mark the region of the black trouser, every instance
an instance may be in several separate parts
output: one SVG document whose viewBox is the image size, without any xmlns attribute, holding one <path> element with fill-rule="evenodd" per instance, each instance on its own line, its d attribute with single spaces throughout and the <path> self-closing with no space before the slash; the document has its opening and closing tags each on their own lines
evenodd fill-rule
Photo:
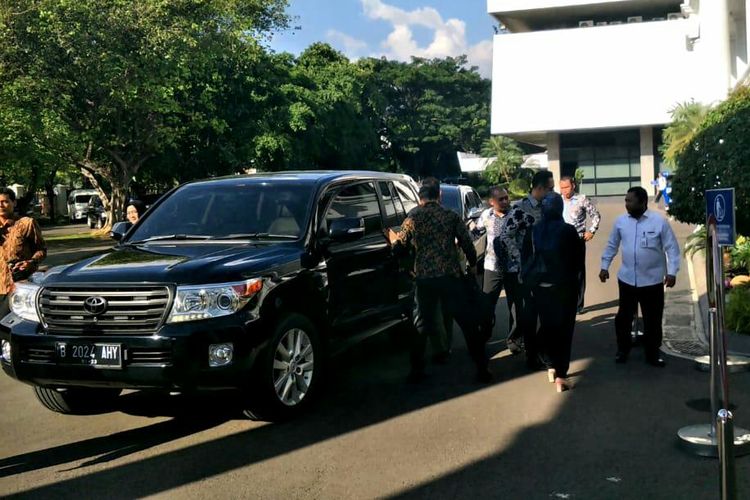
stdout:
<svg viewBox="0 0 750 500">
<path fill-rule="evenodd" d="M 518 320 L 518 328 L 524 339 L 524 348 L 527 364 L 531 367 L 536 367 L 540 361 L 548 365 L 548 360 L 542 356 L 544 354 L 539 348 L 539 343 L 537 338 L 539 311 L 532 289 L 526 284 L 521 283 L 520 288 L 521 291 L 520 312 Z"/>
<path fill-rule="evenodd" d="M 485 268 L 483 279 L 483 293 L 488 297 L 486 315 L 481 326 L 485 331 L 485 337 L 491 337 L 492 331 L 492 327 L 495 323 L 495 310 L 499 297 L 504 285 L 504 277 L 502 272 L 487 270 Z"/>
<path fill-rule="evenodd" d="M 464 291 L 463 284 L 459 278 L 449 277 L 439 277 L 437 278 L 421 278 L 416 280 L 416 298 L 415 333 L 412 345 L 411 355 L 412 371 L 420 371 L 424 369 L 424 354 L 426 338 L 442 327 L 439 311 L 447 309 L 458 324 L 462 331 L 468 348 L 469 353 L 478 368 L 486 368 L 487 362 L 483 342 L 479 334 L 479 317 L 471 308 Z"/>
<path fill-rule="evenodd" d="M 632 343 L 631 331 L 634 317 L 639 303 L 641 308 L 644 330 L 643 343 L 646 357 L 652 359 L 658 357 L 660 347 L 662 343 L 662 322 L 664 303 L 664 286 L 660 283 L 655 285 L 642 287 L 635 287 L 618 280 L 619 294 L 619 306 L 615 321 L 618 351 L 627 354 L 630 350 Z"/>
<path fill-rule="evenodd" d="M 518 281 L 518 273 L 505 273 L 504 278 L 504 284 L 506 292 L 506 299 L 509 311 L 508 340 L 516 340 L 523 336 L 523 332 L 519 327 L 520 319 L 522 310 L 523 300 L 522 288 Z"/>
<path fill-rule="evenodd" d="M 557 377 L 566 378 L 570 363 L 572 339 L 576 316 L 577 288 L 573 286 L 564 286 L 556 285 L 548 287 L 537 286 L 533 293 L 539 313 L 539 317 L 541 325 L 540 335 L 543 348 L 552 368 L 554 368 Z"/>
<path fill-rule="evenodd" d="M 581 270 L 578 277 L 578 292 L 577 309 L 579 310 L 583 309 L 584 305 L 585 292 L 586 288 L 586 266 L 584 265 Z M 586 248 L 585 243 L 583 246 L 583 259 L 585 263 Z"/>
</svg>

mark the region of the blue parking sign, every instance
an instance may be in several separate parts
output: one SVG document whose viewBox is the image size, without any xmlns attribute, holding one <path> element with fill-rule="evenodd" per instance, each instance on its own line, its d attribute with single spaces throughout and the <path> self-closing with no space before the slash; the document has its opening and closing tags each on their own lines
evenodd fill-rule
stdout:
<svg viewBox="0 0 750 500">
<path fill-rule="evenodd" d="M 735 217 L 734 188 L 725 188 L 721 189 L 711 189 L 705 191 L 706 201 L 706 213 L 707 219 L 712 215 L 716 218 L 719 245 L 724 246 L 733 246 L 736 240 Z"/>
</svg>

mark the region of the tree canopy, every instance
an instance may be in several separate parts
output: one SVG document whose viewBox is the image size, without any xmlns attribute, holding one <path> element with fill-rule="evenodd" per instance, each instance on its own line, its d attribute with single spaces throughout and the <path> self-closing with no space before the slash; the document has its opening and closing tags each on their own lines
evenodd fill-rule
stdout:
<svg viewBox="0 0 750 500">
<path fill-rule="evenodd" d="M 121 217 L 126 196 L 135 188 L 165 188 L 190 179 L 241 172 L 251 168 L 262 170 L 315 169 L 382 169 L 442 177 L 458 173 L 456 150 L 478 151 L 489 132 L 490 82 L 466 65 L 466 57 L 401 62 L 370 58 L 353 62 L 325 43 L 315 43 L 298 56 L 273 53 L 264 44 L 269 33 L 287 27 L 286 0 L 94 0 L 83 2 L 68 0 L 7 0 L 0 7 L 0 175 L 5 182 L 20 181 L 32 188 L 51 186 L 57 171 L 73 167 L 99 190 L 111 223 Z"/>
</svg>

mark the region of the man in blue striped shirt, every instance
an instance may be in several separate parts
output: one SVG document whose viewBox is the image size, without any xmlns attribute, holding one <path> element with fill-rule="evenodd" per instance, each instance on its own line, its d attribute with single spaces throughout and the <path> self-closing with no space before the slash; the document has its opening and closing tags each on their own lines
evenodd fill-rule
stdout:
<svg viewBox="0 0 750 500">
<path fill-rule="evenodd" d="M 648 194 L 642 187 L 634 187 L 628 190 L 625 200 L 627 214 L 617 217 L 601 261 L 600 281 L 605 282 L 609 277 L 609 268 L 620 247 L 622 248 L 622 263 L 618 274 L 619 306 L 615 321 L 618 350 L 615 359 L 616 363 L 626 363 L 631 345 L 631 328 L 636 309 L 640 303 L 644 325 L 644 346 L 646 362 L 654 366 L 663 367 L 665 363 L 658 352 L 662 342 L 662 321 L 664 302 L 664 287 L 674 287 L 680 264 L 680 248 L 673 231 L 664 217 L 647 209 Z"/>
</svg>

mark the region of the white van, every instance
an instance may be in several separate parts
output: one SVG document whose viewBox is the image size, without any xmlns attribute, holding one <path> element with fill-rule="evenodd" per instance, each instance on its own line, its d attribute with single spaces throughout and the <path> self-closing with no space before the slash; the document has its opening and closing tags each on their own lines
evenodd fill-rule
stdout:
<svg viewBox="0 0 750 500">
<path fill-rule="evenodd" d="M 67 203 L 68 213 L 71 223 L 78 221 L 87 217 L 88 202 L 92 196 L 98 196 L 97 190 L 93 189 L 76 189 L 70 192 Z"/>
</svg>

